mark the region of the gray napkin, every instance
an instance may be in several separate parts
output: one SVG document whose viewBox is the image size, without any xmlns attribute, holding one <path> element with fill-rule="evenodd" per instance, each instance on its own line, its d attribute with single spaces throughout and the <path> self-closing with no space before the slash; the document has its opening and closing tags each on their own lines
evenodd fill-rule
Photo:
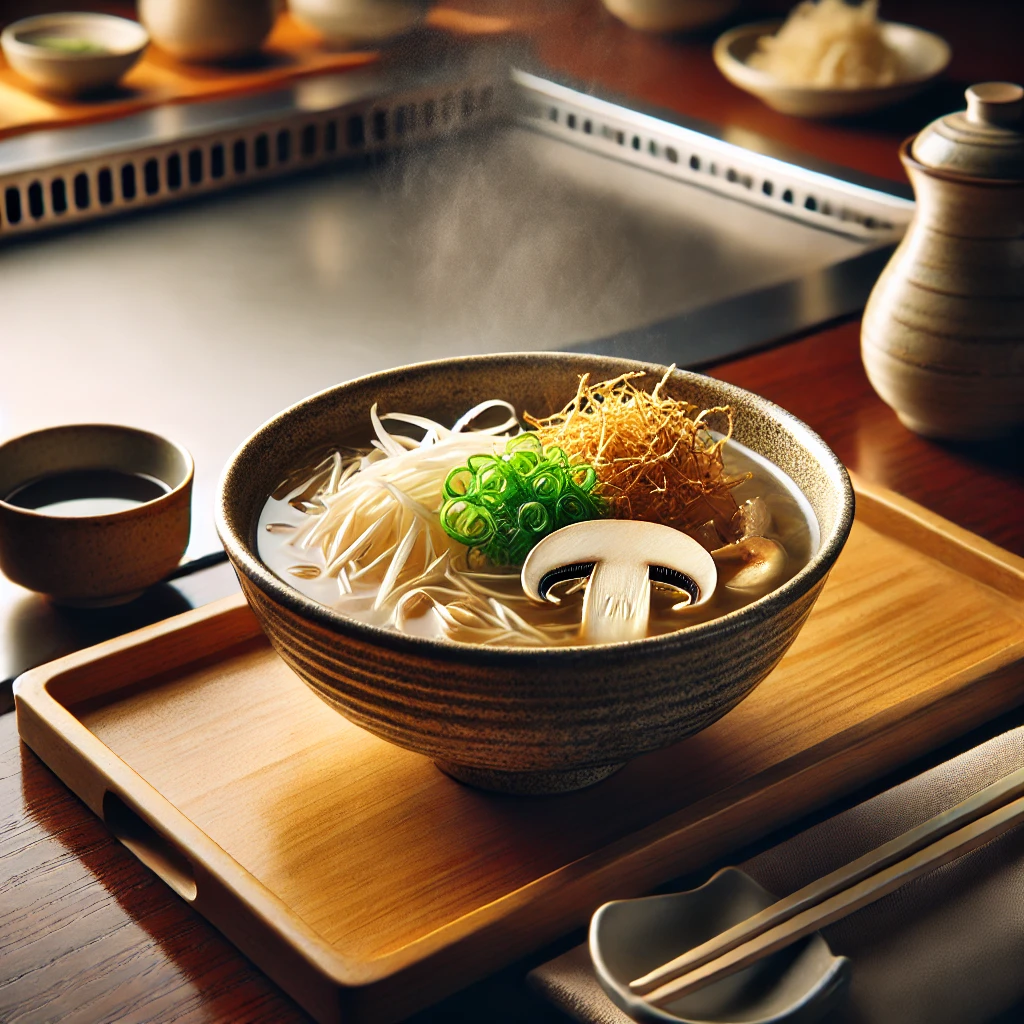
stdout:
<svg viewBox="0 0 1024 1024">
<path fill-rule="evenodd" d="M 1017 827 L 981 848 L 937 869 L 823 931 L 834 953 L 852 958 L 852 981 L 848 1000 L 836 1024 L 982 1024 L 1024 1000 L 1024 828 Z M 1021 726 L 811 828 L 744 863 L 741 867 L 770 891 L 782 897 L 937 814 L 1024 765 L 1024 730 Z M 576 1020 L 590 1024 L 630 1024 L 630 1019 L 609 1000 L 596 981 L 585 944 L 535 969 L 529 977 L 534 986 Z"/>
</svg>

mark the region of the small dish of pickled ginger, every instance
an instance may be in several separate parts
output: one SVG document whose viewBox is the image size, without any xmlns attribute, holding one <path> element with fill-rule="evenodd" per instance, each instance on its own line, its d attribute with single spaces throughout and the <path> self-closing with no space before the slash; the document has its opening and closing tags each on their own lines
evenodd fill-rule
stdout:
<svg viewBox="0 0 1024 1024">
<path fill-rule="evenodd" d="M 913 26 L 879 20 L 877 0 L 852 5 L 841 0 L 802 0 L 784 22 L 769 22 L 743 26 L 727 32 L 716 41 L 713 54 L 718 67 L 728 80 L 782 113 L 815 118 L 841 117 L 873 111 L 910 97 L 940 75 L 949 63 L 952 50 L 941 37 Z"/>
</svg>

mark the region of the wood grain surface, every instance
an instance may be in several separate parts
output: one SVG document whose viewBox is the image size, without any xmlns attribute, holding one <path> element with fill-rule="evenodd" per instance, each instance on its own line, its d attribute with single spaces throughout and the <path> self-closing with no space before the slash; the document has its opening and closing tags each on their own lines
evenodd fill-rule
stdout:
<svg viewBox="0 0 1024 1024">
<path fill-rule="evenodd" d="M 0 715 L 0 1020 L 13 1024 L 177 1021 L 183 1024 L 297 1024 L 310 1018 L 112 837 L 104 826 L 18 739 L 13 714 Z M 897 154 L 899 141 L 932 118 L 959 106 L 963 88 L 972 81 L 1019 77 L 1024 5 L 982 0 L 966 5 L 959 0 L 886 0 L 886 15 L 937 31 L 954 43 L 954 58 L 947 81 L 921 98 L 893 110 L 848 122 L 816 123 L 778 115 L 724 81 L 712 65 L 709 35 L 665 39 L 631 32 L 591 1 L 541 5 L 539 0 L 460 0 L 459 6 L 484 13 L 546 8 L 546 16 L 524 25 L 545 60 L 580 79 L 731 129 L 737 139 L 750 130 L 812 155 L 895 180 L 903 180 Z M 884 484 L 1020 555 L 1024 553 L 1024 443 L 991 444 L 983 435 L 983 412 L 966 424 L 963 444 L 942 446 L 909 434 L 873 393 L 860 365 L 858 323 L 850 323 L 809 338 L 714 368 L 714 374 L 768 396 L 812 425 L 863 479 Z M 525 991 L 520 967 L 499 974 L 415 1018 L 421 1023 L 466 1021 L 564 1023 L 565 1017 Z M 0 9 L 0 21 L 44 9 L 127 9 L 127 5 L 68 0 L 16 0 Z M 786 0 L 747 5 L 744 19 L 788 7 Z"/>
<path fill-rule="evenodd" d="M 156 861 L 152 841 L 125 840 L 195 907 L 226 931 L 321 1021 L 396 1019 L 586 921 L 596 903 L 639 893 L 749 841 L 1019 703 L 1024 655 L 1024 562 L 886 491 L 860 488 L 855 527 L 803 632 L 774 673 L 726 717 L 683 743 L 639 758 L 599 786 L 555 799 L 512 799 L 474 791 L 442 775 L 427 759 L 384 742 L 346 721 L 309 692 L 270 648 L 242 599 L 229 599 L 29 672 L 17 689 L 19 730 L 27 742 L 95 812 L 113 822 L 110 792 L 138 811 L 178 852 Z"/>
</svg>

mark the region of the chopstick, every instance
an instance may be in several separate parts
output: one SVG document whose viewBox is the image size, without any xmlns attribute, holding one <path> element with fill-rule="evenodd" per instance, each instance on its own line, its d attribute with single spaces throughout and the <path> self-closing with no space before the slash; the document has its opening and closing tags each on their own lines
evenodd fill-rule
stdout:
<svg viewBox="0 0 1024 1024">
<path fill-rule="evenodd" d="M 1024 796 L 1024 768 L 990 785 L 972 797 L 807 886 L 708 941 L 684 953 L 630 983 L 630 988 L 654 1003 L 674 999 L 744 967 L 769 954 L 883 896 L 916 877 L 991 840 L 1024 818 L 1024 799 L 1013 799 Z"/>
<path fill-rule="evenodd" d="M 766 931 L 722 956 L 648 993 L 645 998 L 653 1004 L 663 1004 L 700 989 L 761 959 L 879 899 L 911 881 L 989 842 L 1024 821 L 1024 797 L 1020 797 L 897 863 Z"/>
</svg>

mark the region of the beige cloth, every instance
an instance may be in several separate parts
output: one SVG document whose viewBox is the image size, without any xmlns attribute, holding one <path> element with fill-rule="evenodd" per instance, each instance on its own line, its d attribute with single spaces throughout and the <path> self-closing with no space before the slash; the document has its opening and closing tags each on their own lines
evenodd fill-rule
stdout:
<svg viewBox="0 0 1024 1024">
<path fill-rule="evenodd" d="M 921 878 L 825 930 L 832 951 L 852 958 L 852 981 L 845 1009 L 834 1018 L 835 1024 L 983 1024 L 1024 1000 L 1024 827 L 1018 827 L 983 847 Z M 1004 734 L 805 831 L 743 864 L 743 869 L 776 895 L 784 896 L 966 798 L 992 782 L 1024 766 L 1024 726 Z M 629 1019 L 604 994 L 594 977 L 585 945 L 533 970 L 530 981 L 571 1016 L 588 1024 L 629 1024 Z"/>
</svg>

